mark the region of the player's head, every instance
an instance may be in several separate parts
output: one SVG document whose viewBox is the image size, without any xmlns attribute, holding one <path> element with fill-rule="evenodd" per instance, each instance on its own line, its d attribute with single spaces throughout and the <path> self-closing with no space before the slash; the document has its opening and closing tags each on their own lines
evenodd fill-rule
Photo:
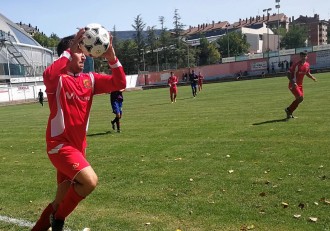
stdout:
<svg viewBox="0 0 330 231">
<path fill-rule="evenodd" d="M 57 52 L 58 56 L 61 56 L 62 53 L 69 48 L 72 41 L 74 37 L 74 35 L 70 35 L 70 36 L 65 37 L 61 39 L 57 47 Z"/>
<path fill-rule="evenodd" d="M 300 58 L 302 62 L 305 62 L 307 59 L 307 52 L 300 52 Z"/>
<path fill-rule="evenodd" d="M 71 60 L 67 66 L 68 70 L 69 71 L 73 73 L 79 73 L 83 71 L 84 65 L 86 58 L 86 57 L 81 50 L 82 49 L 78 49 L 79 51 L 72 54 L 71 55 Z M 72 36 L 68 36 L 61 39 L 57 47 L 57 51 L 59 57 L 62 53 L 69 48 L 70 48 L 72 42 L 75 36 L 76 35 L 70 35 Z"/>
</svg>

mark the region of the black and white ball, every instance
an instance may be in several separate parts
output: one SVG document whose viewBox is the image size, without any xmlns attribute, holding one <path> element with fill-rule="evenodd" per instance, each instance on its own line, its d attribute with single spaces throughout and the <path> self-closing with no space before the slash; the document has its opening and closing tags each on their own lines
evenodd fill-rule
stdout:
<svg viewBox="0 0 330 231">
<path fill-rule="evenodd" d="M 93 57 L 97 57 L 101 56 L 104 52 L 106 52 L 109 46 L 110 42 L 110 37 L 109 33 L 106 28 L 101 25 L 97 23 L 90 23 L 92 24 L 88 24 L 85 28 L 85 35 L 84 33 L 85 38 L 83 40 L 81 44 L 81 48 L 85 55 L 87 55 Z"/>
</svg>

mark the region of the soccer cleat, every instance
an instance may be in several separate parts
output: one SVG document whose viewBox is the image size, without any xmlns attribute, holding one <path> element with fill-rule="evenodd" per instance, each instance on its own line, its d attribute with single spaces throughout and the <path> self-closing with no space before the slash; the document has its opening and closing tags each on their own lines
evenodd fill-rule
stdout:
<svg viewBox="0 0 330 231">
<path fill-rule="evenodd" d="M 121 130 L 117 130 L 117 133 L 121 133 Z"/>
<path fill-rule="evenodd" d="M 114 129 L 115 131 L 115 122 L 113 121 L 111 121 L 113 131 Z"/>
<path fill-rule="evenodd" d="M 288 108 L 285 108 L 285 110 L 287 117 L 286 116 L 287 119 L 294 118 L 294 117 L 291 112 L 290 112 Z"/>
<path fill-rule="evenodd" d="M 64 229 L 64 222 L 63 220 L 55 219 L 54 214 L 51 214 L 50 218 L 51 228 L 52 231 L 63 231 Z"/>
</svg>

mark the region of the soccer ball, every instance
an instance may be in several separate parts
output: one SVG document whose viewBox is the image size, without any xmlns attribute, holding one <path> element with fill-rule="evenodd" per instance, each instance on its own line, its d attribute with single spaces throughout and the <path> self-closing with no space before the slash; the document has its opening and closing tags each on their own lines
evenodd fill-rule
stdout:
<svg viewBox="0 0 330 231">
<path fill-rule="evenodd" d="M 95 23 L 90 23 L 92 24 L 88 24 L 85 28 L 85 33 L 84 35 L 85 37 L 82 42 L 80 46 L 84 54 L 93 57 L 97 57 L 101 56 L 104 52 L 106 52 L 108 48 L 110 43 L 110 39 L 109 32 L 102 25 Z"/>
</svg>

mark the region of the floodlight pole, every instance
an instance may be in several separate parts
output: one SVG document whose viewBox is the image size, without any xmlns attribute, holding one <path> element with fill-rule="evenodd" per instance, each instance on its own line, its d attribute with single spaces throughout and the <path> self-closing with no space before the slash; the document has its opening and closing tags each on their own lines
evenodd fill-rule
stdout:
<svg viewBox="0 0 330 231">
<path fill-rule="evenodd" d="M 229 43 L 229 38 L 228 31 L 228 27 L 226 27 L 227 43 L 227 54 L 229 58 L 230 56 L 230 51 L 229 48 L 230 50 Z"/>
<path fill-rule="evenodd" d="M 267 47 L 267 64 L 268 72 L 270 72 L 269 63 L 269 49 L 270 51 L 269 44 L 269 11 L 273 10 L 271 9 L 273 8 L 267 8 L 269 9 L 265 9 L 262 11 L 267 13 L 267 25 L 266 23 L 267 29 L 267 40 L 268 40 L 267 45 L 268 49 Z"/>
<path fill-rule="evenodd" d="M 145 73 L 145 58 L 144 49 L 141 49 L 143 53 L 143 61 L 144 69 L 143 69 Z"/>
<path fill-rule="evenodd" d="M 188 69 L 190 67 L 190 63 L 189 52 L 189 45 L 187 41 L 188 40 L 181 39 L 181 40 L 187 47 L 187 63 Z"/>
<path fill-rule="evenodd" d="M 157 57 L 156 55 L 157 61 L 157 72 L 159 72 L 159 53 L 158 55 L 159 51 L 159 37 L 156 37 L 157 52 Z"/>
<path fill-rule="evenodd" d="M 280 17 L 279 13 L 280 5 L 280 0 L 275 0 L 276 4 L 277 3 L 275 6 L 278 10 L 278 25 L 277 29 L 278 39 L 278 60 L 280 63 L 280 37 L 279 33 L 280 23 Z"/>
</svg>

